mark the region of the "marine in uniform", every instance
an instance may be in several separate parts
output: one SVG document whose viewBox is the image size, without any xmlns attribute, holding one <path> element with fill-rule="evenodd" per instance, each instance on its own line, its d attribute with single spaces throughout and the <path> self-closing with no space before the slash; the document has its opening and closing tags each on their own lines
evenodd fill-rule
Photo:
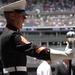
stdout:
<svg viewBox="0 0 75 75">
<path fill-rule="evenodd" d="M 27 57 L 26 57 L 27 55 L 32 57 L 36 57 L 37 59 L 48 60 L 68 59 L 72 59 L 73 58 L 72 51 L 73 51 L 72 49 L 68 49 L 68 45 L 67 47 L 66 45 L 67 49 L 66 47 L 65 51 L 61 51 L 57 50 L 57 51 L 53 49 L 48 48 L 43 46 L 39 46 L 35 45 L 30 42 L 24 37 L 23 36 L 20 31 L 21 27 L 22 29 L 22 24 L 28 15 L 25 11 L 26 1 L 24 0 L 18 0 L 14 2 L 12 2 L 9 4 L 5 3 L 8 4 L 3 6 L 4 7 L 0 7 L 0 11 L 3 11 L 7 22 L 6 26 L 3 31 L 0 38 L 0 42 L 1 46 L 0 44 L 1 54 L 1 60 L 3 68 L 3 72 L 4 74 L 8 74 L 9 73 L 11 75 L 27 75 L 27 70 L 26 65 L 27 61 Z"/>
</svg>

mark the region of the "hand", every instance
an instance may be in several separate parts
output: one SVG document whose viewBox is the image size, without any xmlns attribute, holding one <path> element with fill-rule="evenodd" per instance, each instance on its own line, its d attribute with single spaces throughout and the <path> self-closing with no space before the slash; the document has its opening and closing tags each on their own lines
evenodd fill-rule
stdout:
<svg viewBox="0 0 75 75">
<path fill-rule="evenodd" d="M 73 53 L 73 49 L 68 49 L 64 52 L 69 55 L 69 54 Z"/>
<path fill-rule="evenodd" d="M 69 42 L 66 41 L 67 45 L 66 44 L 65 52 L 66 54 L 70 54 L 73 53 L 73 49 L 71 48 L 69 48 Z"/>
</svg>

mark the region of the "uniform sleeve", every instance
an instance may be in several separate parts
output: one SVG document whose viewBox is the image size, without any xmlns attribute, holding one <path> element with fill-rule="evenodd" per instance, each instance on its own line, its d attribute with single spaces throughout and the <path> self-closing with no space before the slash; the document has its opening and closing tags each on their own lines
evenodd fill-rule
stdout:
<svg viewBox="0 0 75 75">
<path fill-rule="evenodd" d="M 30 42 L 25 38 L 21 35 L 16 33 L 14 33 L 13 36 L 14 40 L 13 40 L 15 45 L 15 49 L 16 51 L 25 52 L 25 54 L 30 56 L 35 57 L 39 59 L 47 60 L 51 60 L 50 57 L 50 51 L 47 47 L 41 46 L 37 47 L 39 46 L 33 44 Z"/>
</svg>

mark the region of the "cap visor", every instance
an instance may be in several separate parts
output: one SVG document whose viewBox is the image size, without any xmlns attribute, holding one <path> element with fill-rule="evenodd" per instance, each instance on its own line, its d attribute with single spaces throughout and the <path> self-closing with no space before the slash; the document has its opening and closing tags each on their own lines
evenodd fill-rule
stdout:
<svg viewBox="0 0 75 75">
<path fill-rule="evenodd" d="M 21 12 L 21 14 L 24 14 L 28 16 L 29 14 L 25 12 Z"/>
</svg>

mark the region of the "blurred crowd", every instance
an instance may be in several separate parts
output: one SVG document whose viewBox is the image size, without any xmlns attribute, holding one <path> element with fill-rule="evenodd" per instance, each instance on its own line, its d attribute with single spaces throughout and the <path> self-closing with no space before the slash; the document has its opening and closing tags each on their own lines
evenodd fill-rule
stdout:
<svg viewBox="0 0 75 75">
<path fill-rule="evenodd" d="M 34 16 L 36 15 L 31 15 L 27 17 L 26 21 L 23 23 L 23 27 L 36 27 L 49 26 L 57 26 L 55 27 L 62 26 L 74 26 L 75 24 L 75 20 L 74 22 L 75 16 L 75 15 L 71 14 L 69 15 L 52 15 L 54 16 L 50 15 L 44 16 L 43 17 L 40 15 L 36 16 L 38 15 Z M 6 22 L 4 18 L 3 19 L 1 15 L 0 17 L 0 27 L 4 27 L 6 24 Z"/>
<path fill-rule="evenodd" d="M 34 6 L 39 7 L 40 5 L 41 8 L 37 8 L 41 11 L 42 8 L 45 12 L 46 11 L 55 11 L 60 10 L 61 12 L 61 10 L 74 9 L 75 5 L 75 1 L 73 0 L 74 1 L 70 0 L 27 0 L 28 2 L 26 9 L 29 10 L 31 10 L 31 12 L 34 8 Z M 38 5 L 39 3 L 39 6 Z"/>
<path fill-rule="evenodd" d="M 25 27 L 31 27 L 36 26 L 34 27 L 47 26 L 73 26 L 75 24 L 74 19 L 75 19 L 75 15 L 74 14 L 64 15 L 66 14 L 60 15 L 62 14 L 54 15 L 48 15 L 50 14 L 46 15 L 42 16 L 43 15 L 38 14 L 40 15 L 31 14 L 33 15 L 29 15 L 27 18 L 27 19 L 23 25 Z M 32 13 L 40 13 L 45 12 L 60 11 L 66 11 L 70 10 L 70 11 L 75 9 L 75 1 L 73 0 L 74 1 L 70 0 L 27 0 L 27 4 L 26 9 L 27 12 L 31 12 L 32 10 Z M 6 22 L 5 21 L 2 17 L 1 15 L 0 18 L 0 27 L 4 27 Z M 2 0 L 3 3 L 9 3 L 14 1 L 16 0 Z"/>
<path fill-rule="evenodd" d="M 32 11 L 36 8 L 34 7 L 38 7 L 38 8 L 41 12 L 41 9 L 45 11 L 52 11 L 61 10 L 59 11 L 64 10 L 71 9 L 75 9 L 75 1 L 73 0 L 27 0 L 27 5 L 26 10 Z M 4 3 L 8 3 L 16 1 L 15 0 L 0 0 Z M 17 1 L 19 0 L 16 0 Z"/>
</svg>

